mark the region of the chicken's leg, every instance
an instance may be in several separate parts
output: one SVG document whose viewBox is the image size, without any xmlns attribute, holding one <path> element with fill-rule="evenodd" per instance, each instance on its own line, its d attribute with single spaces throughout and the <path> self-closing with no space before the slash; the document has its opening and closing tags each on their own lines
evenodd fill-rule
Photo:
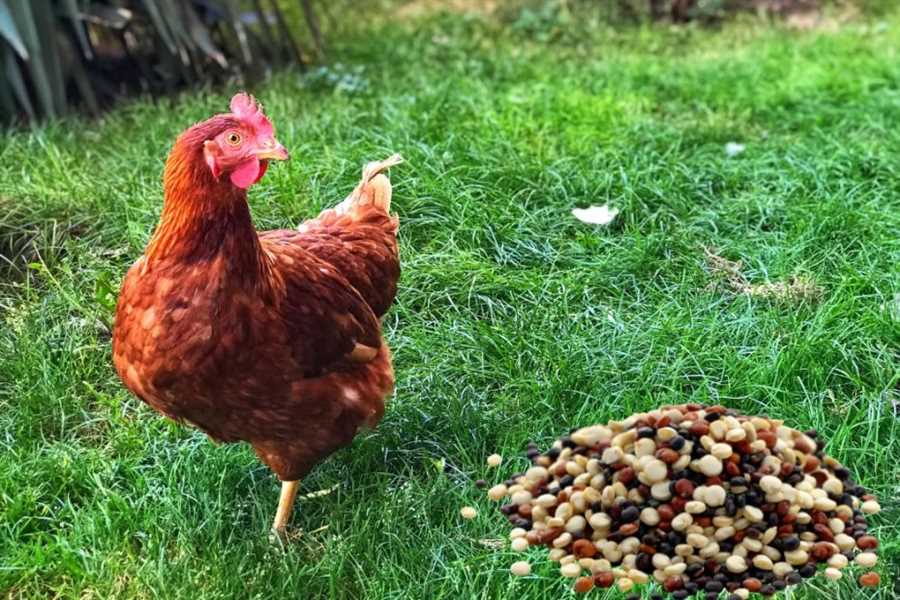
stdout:
<svg viewBox="0 0 900 600">
<path fill-rule="evenodd" d="M 277 534 L 282 534 L 290 518 L 297 493 L 299 485 L 299 480 L 293 481 L 283 481 L 277 510 L 272 527 L 272 531 Z"/>
</svg>

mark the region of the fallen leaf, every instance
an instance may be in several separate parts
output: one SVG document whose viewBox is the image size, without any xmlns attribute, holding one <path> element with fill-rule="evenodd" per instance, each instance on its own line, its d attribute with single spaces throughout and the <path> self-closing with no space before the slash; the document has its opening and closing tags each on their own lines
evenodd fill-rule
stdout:
<svg viewBox="0 0 900 600">
<path fill-rule="evenodd" d="M 572 209 L 572 215 L 577 219 L 585 223 L 599 225 L 609 225 L 617 215 L 619 211 L 615 208 L 610 209 L 608 205 L 598 206 L 593 205 L 586 209 L 576 208 Z"/>
</svg>

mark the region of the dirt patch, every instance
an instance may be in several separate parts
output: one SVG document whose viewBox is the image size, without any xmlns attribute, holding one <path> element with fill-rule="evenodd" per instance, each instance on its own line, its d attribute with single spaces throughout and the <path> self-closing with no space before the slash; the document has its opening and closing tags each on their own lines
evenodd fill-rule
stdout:
<svg viewBox="0 0 900 600">
<path fill-rule="evenodd" d="M 717 249 L 708 246 L 704 250 L 707 265 L 712 281 L 705 287 L 708 292 L 725 292 L 744 295 L 753 297 L 783 301 L 818 301 L 825 291 L 810 277 L 803 275 L 792 275 L 787 280 L 754 284 L 750 282 L 742 272 L 743 266 L 742 261 L 731 261 L 719 255 Z"/>
</svg>

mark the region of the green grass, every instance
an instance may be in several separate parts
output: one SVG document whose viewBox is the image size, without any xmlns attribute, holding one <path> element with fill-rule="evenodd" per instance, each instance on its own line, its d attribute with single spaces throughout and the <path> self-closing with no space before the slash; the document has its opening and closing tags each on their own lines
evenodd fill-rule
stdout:
<svg viewBox="0 0 900 600">
<path fill-rule="evenodd" d="M 299 501 L 293 525 L 304 533 L 279 550 L 265 536 L 277 501 L 277 483 L 246 446 L 215 446 L 197 432 L 171 424 L 125 392 L 113 373 L 107 330 L 119 279 L 144 247 L 160 210 L 162 161 L 176 135 L 189 124 L 226 108 L 231 91 L 186 94 L 175 102 L 125 104 L 96 122 L 72 119 L 2 136 L 0 155 L 0 251 L 16 264 L 0 266 L 0 589 L 11 598 L 529 598 L 572 597 L 569 585 L 533 550 L 536 578 L 514 581 L 507 572 L 513 554 L 486 548 L 478 540 L 504 537 L 509 527 L 472 481 L 500 478 L 483 465 L 487 453 L 502 452 L 508 474 L 530 438 L 545 445 L 568 429 L 673 402 L 717 402 L 820 430 L 829 450 L 880 496 L 885 511 L 872 521 L 881 541 L 883 587 L 860 592 L 851 576 L 837 584 L 817 580 L 794 592 L 792 598 L 892 598 L 900 570 L 900 421 L 897 416 L 900 327 L 900 14 L 879 24 L 851 23 L 834 32 L 795 33 L 750 22 L 717 31 L 584 27 L 551 43 L 534 42 L 519 28 L 503 28 L 481 19 L 447 15 L 337 41 L 326 74 L 282 73 L 256 91 L 294 159 L 273 167 L 249 198 L 258 228 L 290 226 L 339 200 L 354 185 L 362 162 L 400 151 L 409 163 L 393 170 L 404 270 L 397 302 L 385 321 L 397 368 L 398 390 L 381 426 L 321 465 L 302 483 L 305 492 L 338 486 L 331 495 Z M 824 290 L 819 300 L 775 300 L 711 290 L 705 246 L 743 264 L 751 284 L 808 276 Z M 622 211 L 609 229 L 574 221 L 569 209 L 607 201 Z M 457 511 L 466 503 L 481 509 L 476 521 L 462 522 Z M 729 140 L 746 144 L 746 152 L 730 159 L 723 150 Z"/>
</svg>

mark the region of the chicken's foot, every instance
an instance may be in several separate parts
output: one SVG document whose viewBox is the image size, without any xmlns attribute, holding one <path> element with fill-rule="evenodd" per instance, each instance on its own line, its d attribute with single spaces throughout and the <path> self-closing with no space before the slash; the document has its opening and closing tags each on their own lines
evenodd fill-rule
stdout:
<svg viewBox="0 0 900 600">
<path fill-rule="evenodd" d="M 297 493 L 299 485 L 299 480 L 293 481 L 283 481 L 277 510 L 272 527 L 272 531 L 277 534 L 283 533 L 290 518 Z"/>
</svg>

